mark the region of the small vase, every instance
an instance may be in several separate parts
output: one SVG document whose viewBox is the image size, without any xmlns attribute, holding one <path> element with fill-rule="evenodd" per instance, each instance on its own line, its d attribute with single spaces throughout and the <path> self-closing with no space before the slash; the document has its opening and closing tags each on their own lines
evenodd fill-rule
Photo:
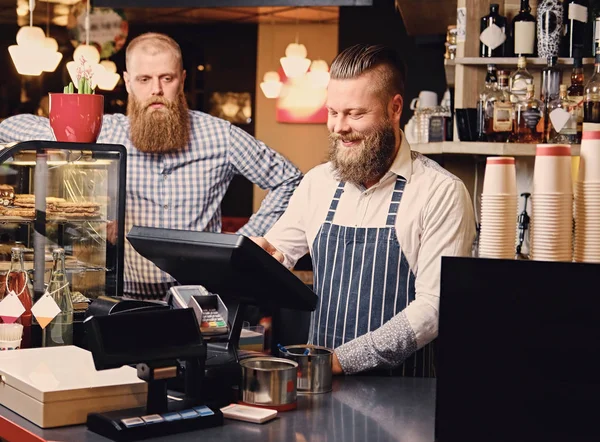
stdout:
<svg viewBox="0 0 600 442">
<path fill-rule="evenodd" d="M 538 42 L 537 46 L 538 52 L 538 57 L 543 58 L 558 56 L 563 30 L 563 0 L 543 0 L 538 4 L 537 13 L 537 36 Z"/>
<path fill-rule="evenodd" d="M 95 143 L 99 135 L 102 125 L 102 120 L 104 109 L 104 96 L 96 94 L 83 94 L 75 93 L 71 94 L 57 93 L 49 93 L 49 115 L 50 125 L 57 141 L 62 142 Z"/>
</svg>

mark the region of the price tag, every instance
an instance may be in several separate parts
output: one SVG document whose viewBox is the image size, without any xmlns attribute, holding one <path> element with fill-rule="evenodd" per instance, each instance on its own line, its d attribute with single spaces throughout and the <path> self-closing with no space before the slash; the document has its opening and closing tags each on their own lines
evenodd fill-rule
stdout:
<svg viewBox="0 0 600 442">
<path fill-rule="evenodd" d="M 4 323 L 13 323 L 26 311 L 22 303 L 19 299 L 15 292 L 11 290 L 7 296 L 0 302 L 0 317 Z"/>
<path fill-rule="evenodd" d="M 47 291 L 35 304 L 32 308 L 32 313 L 43 330 L 61 311 L 60 308 L 52 297 Z"/>
<path fill-rule="evenodd" d="M 558 134 L 564 127 L 571 117 L 571 114 L 565 110 L 561 108 L 555 108 L 550 114 L 550 119 L 553 126 Z"/>
<path fill-rule="evenodd" d="M 496 25 L 497 24 L 492 24 L 483 31 L 480 35 L 480 40 L 483 44 L 487 46 L 493 50 L 497 48 L 504 43 L 506 39 L 506 35 L 501 28 Z"/>
</svg>

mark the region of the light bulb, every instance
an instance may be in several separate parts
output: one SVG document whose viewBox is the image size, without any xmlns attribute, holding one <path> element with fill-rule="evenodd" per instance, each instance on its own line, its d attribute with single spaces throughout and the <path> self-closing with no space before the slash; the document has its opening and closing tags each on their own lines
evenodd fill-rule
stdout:
<svg viewBox="0 0 600 442">
<path fill-rule="evenodd" d="M 75 50 L 73 55 L 73 59 L 78 63 L 80 63 L 80 57 L 83 56 L 86 62 L 92 65 L 100 63 L 100 55 L 96 47 L 92 45 L 80 44 Z"/>
<path fill-rule="evenodd" d="M 42 28 L 33 26 L 23 26 L 18 30 L 16 37 L 16 41 L 19 46 L 24 47 L 35 48 L 42 47 L 46 37 Z"/>
<path fill-rule="evenodd" d="M 285 53 L 286 57 L 293 57 L 306 58 L 307 54 L 307 50 L 304 44 L 290 43 L 286 48 Z"/>
</svg>

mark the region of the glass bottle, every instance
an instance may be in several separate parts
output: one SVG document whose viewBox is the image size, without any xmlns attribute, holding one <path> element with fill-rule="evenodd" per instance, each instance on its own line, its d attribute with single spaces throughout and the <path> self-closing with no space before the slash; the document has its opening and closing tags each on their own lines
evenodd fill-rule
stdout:
<svg viewBox="0 0 600 442">
<path fill-rule="evenodd" d="M 487 140 L 493 142 L 507 142 L 511 134 L 512 129 L 513 105 L 510 100 L 510 96 L 508 82 L 509 72 L 501 69 L 498 73 L 498 86 L 487 98 L 488 102 L 487 107 L 492 107 L 491 116 L 487 114 L 485 124 Z"/>
<path fill-rule="evenodd" d="M 600 13 L 597 12 L 593 22 L 592 49 L 592 55 L 595 57 L 596 54 L 600 52 Z"/>
<path fill-rule="evenodd" d="M 499 4 L 494 3 L 490 5 L 490 13 L 480 19 L 480 57 L 501 57 L 506 56 L 506 25 L 507 21 L 505 17 L 499 14 Z"/>
<path fill-rule="evenodd" d="M 535 93 L 534 84 L 527 85 L 526 98 L 522 101 L 518 101 L 515 105 L 513 132 L 512 140 L 518 143 L 539 143 L 543 142 L 544 136 L 544 106 L 542 102 L 535 98 Z"/>
<path fill-rule="evenodd" d="M 534 55 L 535 47 L 535 33 L 536 21 L 531 12 L 531 8 L 529 4 L 529 0 L 521 0 L 521 4 L 519 12 L 514 18 L 512 24 L 512 32 L 514 48 L 514 54 L 518 56 L 521 55 Z"/>
<path fill-rule="evenodd" d="M 533 77 L 526 68 L 526 57 L 520 56 L 518 59 L 517 70 L 511 74 L 509 81 L 509 85 L 511 96 L 511 100 L 513 103 L 525 99 L 528 85 L 533 84 Z"/>
<path fill-rule="evenodd" d="M 51 277 L 47 289 L 47 291 L 57 304 L 61 311 L 46 327 L 43 332 L 42 344 L 44 347 L 68 345 L 72 345 L 73 341 L 73 306 L 71 294 L 65 270 L 65 253 L 63 248 L 58 248 L 53 251 L 53 265 Z"/>
<path fill-rule="evenodd" d="M 590 78 L 584 89 L 584 122 L 600 123 L 600 54 L 596 54 L 595 61 L 594 74 Z"/>
<path fill-rule="evenodd" d="M 587 49 L 589 44 L 587 38 L 588 32 L 588 8 L 589 4 L 588 0 L 565 0 L 564 5 L 564 15 L 563 19 L 564 27 L 564 37 L 562 41 L 562 51 L 563 56 L 572 58 L 576 56 L 583 56 L 588 53 Z"/>
<path fill-rule="evenodd" d="M 547 66 L 542 71 L 542 84 L 540 94 L 540 99 L 546 106 L 551 101 L 558 98 L 560 86 L 562 82 L 562 71 L 557 67 L 558 57 L 552 56 L 554 57 L 548 57 L 547 62 Z"/>
<path fill-rule="evenodd" d="M 600 3 L 598 0 L 594 0 L 590 2 L 590 6 L 588 10 L 589 14 L 588 15 L 589 18 L 588 21 L 591 25 L 590 35 L 589 36 L 591 47 L 592 52 L 591 56 L 595 57 L 597 50 L 597 43 L 600 36 Z"/>
<path fill-rule="evenodd" d="M 477 105 L 477 125 L 478 141 L 487 141 L 485 127 L 485 121 L 488 115 L 491 115 L 492 109 L 487 109 L 486 105 L 487 97 L 497 87 L 496 66 L 493 64 L 488 64 L 486 77 L 483 91 L 481 93 Z"/>
<path fill-rule="evenodd" d="M 28 348 L 31 346 L 32 304 L 32 296 L 33 288 L 24 267 L 23 250 L 21 247 L 13 247 L 11 250 L 11 263 L 9 271 L 6 276 L 6 287 L 7 285 L 6 295 L 12 291 L 17 295 L 26 311 L 15 321 L 23 325 L 23 334 L 21 344 L 21 348 Z"/>
<path fill-rule="evenodd" d="M 558 56 L 562 35 L 563 37 L 563 3 L 559 0 L 542 0 L 537 7 L 537 47 L 538 57 L 545 58 L 552 56 Z"/>
<path fill-rule="evenodd" d="M 573 112 L 576 116 L 577 122 L 578 144 L 581 142 L 582 130 L 582 125 L 584 118 L 584 109 L 583 105 L 584 91 L 584 76 L 581 58 L 575 58 L 573 70 L 571 74 L 571 85 L 567 90 L 567 94 L 573 108 Z"/>
<path fill-rule="evenodd" d="M 550 102 L 547 109 L 548 121 L 546 124 L 547 128 L 546 137 L 546 142 L 551 143 L 574 144 L 578 144 L 577 117 L 574 112 L 575 108 L 574 103 L 568 99 L 566 84 L 561 84 L 560 87 L 559 97 Z M 568 115 L 568 120 L 565 120 Z"/>
</svg>

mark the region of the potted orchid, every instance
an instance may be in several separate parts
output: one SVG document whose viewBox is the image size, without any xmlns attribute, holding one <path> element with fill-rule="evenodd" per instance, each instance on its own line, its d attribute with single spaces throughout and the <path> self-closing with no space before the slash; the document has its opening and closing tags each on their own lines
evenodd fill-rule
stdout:
<svg viewBox="0 0 600 442">
<path fill-rule="evenodd" d="M 49 93 L 49 107 L 50 125 L 57 141 L 68 142 L 91 143 L 96 141 L 101 130 L 104 107 L 104 96 L 95 93 L 95 85 L 93 81 L 94 72 L 91 65 L 84 56 L 79 56 L 77 62 L 77 93 L 75 93 L 75 87 L 72 81 L 65 87 L 63 93 Z"/>
</svg>

